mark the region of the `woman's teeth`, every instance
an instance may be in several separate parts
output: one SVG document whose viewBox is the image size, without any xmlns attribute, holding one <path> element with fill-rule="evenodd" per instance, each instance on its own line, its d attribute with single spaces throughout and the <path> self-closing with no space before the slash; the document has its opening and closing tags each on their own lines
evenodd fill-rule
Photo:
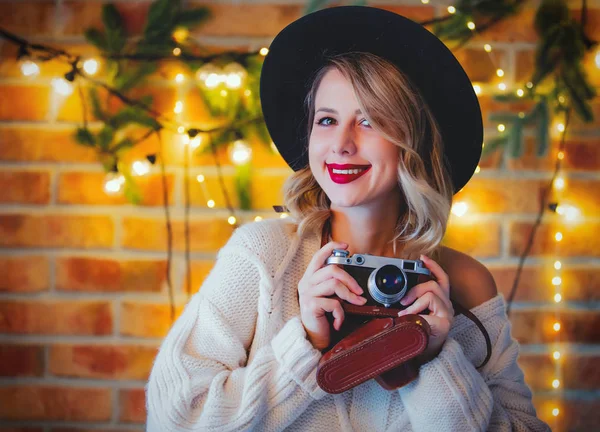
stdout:
<svg viewBox="0 0 600 432">
<path fill-rule="evenodd" d="M 341 170 L 333 168 L 332 171 L 335 174 L 357 174 L 365 170 L 366 169 L 359 169 Z"/>
</svg>

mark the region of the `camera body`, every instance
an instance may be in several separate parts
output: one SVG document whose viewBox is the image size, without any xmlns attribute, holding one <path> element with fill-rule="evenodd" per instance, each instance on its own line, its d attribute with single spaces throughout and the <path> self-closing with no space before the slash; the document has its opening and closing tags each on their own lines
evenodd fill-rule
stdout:
<svg viewBox="0 0 600 432">
<path fill-rule="evenodd" d="M 407 308 L 399 303 L 409 290 L 418 284 L 431 279 L 431 271 L 426 268 L 421 260 L 408 260 L 365 254 L 355 254 L 350 256 L 348 251 L 341 249 L 334 249 L 333 253 L 326 261 L 326 265 L 341 265 L 344 270 L 352 276 L 363 289 L 363 295 L 367 300 L 365 305 L 382 307 L 404 309 Z"/>
</svg>

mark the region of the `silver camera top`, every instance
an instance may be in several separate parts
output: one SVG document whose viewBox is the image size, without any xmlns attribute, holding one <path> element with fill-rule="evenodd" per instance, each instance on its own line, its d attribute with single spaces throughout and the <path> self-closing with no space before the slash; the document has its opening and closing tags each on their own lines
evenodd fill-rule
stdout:
<svg viewBox="0 0 600 432">
<path fill-rule="evenodd" d="M 419 260 L 407 260 L 396 258 L 385 257 L 367 254 L 355 254 L 350 256 L 349 251 L 342 249 L 334 249 L 332 255 L 327 259 L 326 264 L 332 264 L 358 266 L 369 268 L 379 268 L 388 265 L 392 265 L 404 270 L 414 273 L 429 275 L 431 275 L 430 270 L 425 267 L 423 261 Z"/>
</svg>

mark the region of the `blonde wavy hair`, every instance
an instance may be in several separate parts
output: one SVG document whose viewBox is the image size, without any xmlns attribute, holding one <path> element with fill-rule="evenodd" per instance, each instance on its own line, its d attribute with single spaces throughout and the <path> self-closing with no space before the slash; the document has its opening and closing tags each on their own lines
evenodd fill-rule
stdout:
<svg viewBox="0 0 600 432">
<path fill-rule="evenodd" d="M 388 61 L 370 53 L 357 52 L 335 56 L 316 74 L 311 88 L 305 100 L 305 106 L 308 116 L 307 137 L 310 137 L 314 120 L 315 98 L 319 86 L 326 73 L 333 68 L 337 69 L 352 83 L 360 108 L 373 128 L 386 139 L 400 148 L 398 163 L 398 184 L 402 193 L 403 203 L 393 239 L 402 245 L 403 258 L 420 254 L 435 254 L 446 230 L 453 194 L 452 180 L 443 163 L 443 142 L 438 126 L 428 106 L 403 73 Z M 298 224 L 298 235 L 303 236 L 309 233 L 320 232 L 324 223 L 330 216 L 330 201 L 308 166 L 293 173 L 286 181 L 283 188 L 285 205 Z"/>
</svg>

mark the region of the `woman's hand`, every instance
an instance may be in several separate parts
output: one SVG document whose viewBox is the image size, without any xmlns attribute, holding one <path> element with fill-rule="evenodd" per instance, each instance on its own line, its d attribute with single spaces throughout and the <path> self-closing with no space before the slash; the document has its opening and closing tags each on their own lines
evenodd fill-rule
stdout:
<svg viewBox="0 0 600 432">
<path fill-rule="evenodd" d="M 365 298 L 360 296 L 363 291 L 354 278 L 337 265 L 325 265 L 325 261 L 332 253 L 334 249 L 345 249 L 349 246 L 343 243 L 329 242 L 314 255 L 298 285 L 299 299 L 301 314 L 301 319 L 309 340 L 316 349 L 322 350 L 328 347 L 330 342 L 330 325 L 325 314 L 329 312 L 333 313 L 335 330 L 339 330 L 344 320 L 344 311 L 339 300 L 328 298 L 329 296 L 336 295 L 340 298 L 356 305 L 362 305 L 366 302 Z"/>
<path fill-rule="evenodd" d="M 418 314 L 426 309 L 430 311 L 429 315 L 420 315 L 427 321 L 431 328 L 431 333 L 428 345 L 423 354 L 423 357 L 429 360 L 437 356 L 441 350 L 454 320 L 454 310 L 449 298 L 450 290 L 449 278 L 439 264 L 422 254 L 421 259 L 425 265 L 432 273 L 434 279 L 417 285 L 410 289 L 400 303 L 404 305 L 412 304 L 398 314 L 400 316 L 408 314 Z"/>
</svg>

